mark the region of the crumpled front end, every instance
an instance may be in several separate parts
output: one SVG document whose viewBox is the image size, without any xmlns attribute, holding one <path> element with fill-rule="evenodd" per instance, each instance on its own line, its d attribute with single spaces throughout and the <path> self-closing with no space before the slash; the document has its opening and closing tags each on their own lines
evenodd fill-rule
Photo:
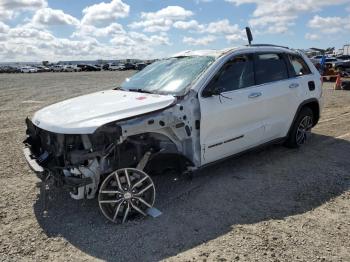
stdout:
<svg viewBox="0 0 350 262">
<path fill-rule="evenodd" d="M 96 192 L 98 188 L 100 175 L 112 171 L 114 163 L 107 163 L 107 158 L 115 148 L 115 142 L 118 137 L 118 127 L 91 135 L 66 135 L 53 133 L 42 129 L 36 126 L 27 118 L 26 121 L 27 129 L 26 133 L 27 137 L 24 142 L 25 146 L 23 150 L 26 159 L 30 167 L 38 176 L 42 180 L 52 179 L 55 185 L 68 187 L 71 191 L 71 196 L 76 199 L 89 198 L 94 198 Z"/>
</svg>

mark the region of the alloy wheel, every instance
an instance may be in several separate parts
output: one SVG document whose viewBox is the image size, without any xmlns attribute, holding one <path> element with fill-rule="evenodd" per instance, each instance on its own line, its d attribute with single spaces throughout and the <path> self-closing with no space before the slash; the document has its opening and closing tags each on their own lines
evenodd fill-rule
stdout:
<svg viewBox="0 0 350 262">
<path fill-rule="evenodd" d="M 310 116 L 306 116 L 300 121 L 296 134 L 296 141 L 298 145 L 302 145 L 306 143 L 308 137 L 310 136 L 312 127 L 313 125 L 313 118 Z"/>
<path fill-rule="evenodd" d="M 105 217 L 114 223 L 125 223 L 130 218 L 138 214 L 143 216 L 147 216 L 147 209 L 153 207 L 155 199 L 155 187 L 151 178 L 144 172 L 140 170 L 131 168 L 124 168 L 111 173 L 103 182 L 100 188 L 98 199 L 99 205 L 102 212 Z"/>
</svg>

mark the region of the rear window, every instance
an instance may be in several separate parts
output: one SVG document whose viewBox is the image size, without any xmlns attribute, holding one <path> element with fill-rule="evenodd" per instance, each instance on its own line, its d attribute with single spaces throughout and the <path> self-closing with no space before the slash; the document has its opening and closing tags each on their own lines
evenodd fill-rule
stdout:
<svg viewBox="0 0 350 262">
<path fill-rule="evenodd" d="M 297 55 L 293 55 L 289 54 L 288 56 L 293 69 L 292 75 L 293 73 L 294 75 L 295 76 L 301 76 L 311 74 L 311 71 L 302 57 Z"/>
<path fill-rule="evenodd" d="M 256 74 L 256 84 L 262 84 L 281 80 L 288 79 L 288 72 L 287 68 L 286 63 L 283 57 L 283 54 L 270 53 L 266 53 L 264 54 L 257 54 L 256 65 L 255 64 Z"/>
</svg>

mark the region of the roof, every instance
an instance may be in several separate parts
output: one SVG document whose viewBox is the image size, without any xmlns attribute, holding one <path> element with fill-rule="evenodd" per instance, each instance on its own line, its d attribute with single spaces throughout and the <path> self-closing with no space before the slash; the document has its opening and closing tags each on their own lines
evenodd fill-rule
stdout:
<svg viewBox="0 0 350 262">
<path fill-rule="evenodd" d="M 172 56 L 173 57 L 193 56 L 211 56 L 216 58 L 221 56 L 226 53 L 234 50 L 238 48 L 227 48 L 229 49 L 217 50 L 213 50 L 215 49 L 209 50 L 191 50 L 183 51 Z"/>
<path fill-rule="evenodd" d="M 218 58 L 223 55 L 231 52 L 234 51 L 242 49 L 248 49 L 253 48 L 258 50 L 259 49 L 269 48 L 269 49 L 273 48 L 282 51 L 287 51 L 291 52 L 296 51 L 292 49 L 288 49 L 287 47 L 271 45 L 267 45 L 261 44 L 263 45 L 256 45 L 237 47 L 229 48 L 220 50 L 216 50 L 212 49 L 213 50 L 191 50 L 183 51 L 172 56 L 173 57 L 194 56 L 211 56 L 217 58 Z"/>
</svg>

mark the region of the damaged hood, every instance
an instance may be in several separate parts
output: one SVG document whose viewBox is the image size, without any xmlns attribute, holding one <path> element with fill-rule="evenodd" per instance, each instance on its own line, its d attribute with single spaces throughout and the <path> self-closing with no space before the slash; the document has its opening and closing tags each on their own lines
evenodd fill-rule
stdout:
<svg viewBox="0 0 350 262">
<path fill-rule="evenodd" d="M 105 124 L 123 119 L 148 113 L 168 107 L 175 101 L 175 97 L 168 95 L 147 94 L 134 92 L 130 92 L 118 90 L 108 90 L 78 97 L 54 104 L 44 108 L 35 113 L 32 119 L 33 124 L 40 128 L 51 132 L 63 134 L 92 134 L 96 129 Z"/>
</svg>

